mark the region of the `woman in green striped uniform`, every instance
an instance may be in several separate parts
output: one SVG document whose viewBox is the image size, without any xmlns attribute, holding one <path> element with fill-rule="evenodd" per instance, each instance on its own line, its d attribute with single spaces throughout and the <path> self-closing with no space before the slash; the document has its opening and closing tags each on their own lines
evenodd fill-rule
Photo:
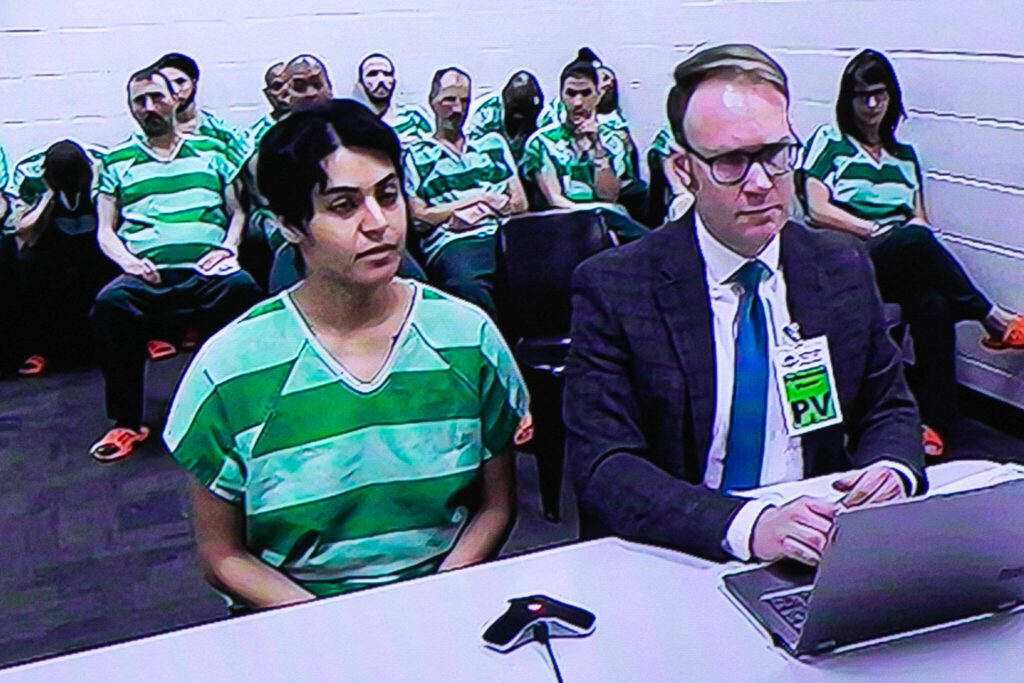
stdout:
<svg viewBox="0 0 1024 683">
<path fill-rule="evenodd" d="M 307 277 L 301 283 L 259 305 L 221 331 L 201 349 L 176 392 L 164 436 L 173 457 L 196 477 L 193 495 L 199 554 L 210 584 L 240 604 L 258 609 L 339 594 L 480 562 L 496 554 L 511 524 L 515 503 L 512 443 L 527 428 L 527 392 L 511 354 L 490 319 L 480 309 L 425 285 L 396 277 L 407 225 L 398 137 L 367 108 L 353 100 L 341 100 L 290 115 L 265 135 L 258 158 L 259 187 L 307 264 Z"/>
<path fill-rule="evenodd" d="M 803 162 L 809 218 L 814 224 L 852 234 L 865 240 L 874 264 L 882 298 L 900 305 L 915 342 L 916 363 L 908 369 L 908 379 L 920 404 L 923 421 L 938 430 L 947 430 L 955 419 L 956 383 L 954 371 L 955 323 L 966 320 L 980 321 L 988 335 L 982 343 L 993 349 L 1024 348 L 1024 319 L 992 303 L 975 285 L 958 262 L 935 237 L 923 202 L 921 165 L 912 146 L 896 141 L 896 128 L 905 115 L 901 90 L 892 66 L 882 54 L 866 49 L 849 62 L 842 77 L 836 108 L 836 126 L 821 126 L 810 139 Z M 932 455 L 941 454 L 942 440 L 935 432 L 926 429 L 926 446 Z"/>
</svg>

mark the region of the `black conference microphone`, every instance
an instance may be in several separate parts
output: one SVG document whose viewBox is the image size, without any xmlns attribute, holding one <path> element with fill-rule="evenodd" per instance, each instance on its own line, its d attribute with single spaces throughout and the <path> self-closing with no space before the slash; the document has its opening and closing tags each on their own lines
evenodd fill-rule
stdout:
<svg viewBox="0 0 1024 683">
<path fill-rule="evenodd" d="M 509 652 L 530 641 L 535 641 L 546 646 L 557 680 L 561 683 L 562 677 L 550 643 L 550 637 L 582 637 L 591 634 L 595 627 L 596 615 L 584 609 L 543 595 L 534 595 L 510 599 L 507 610 L 486 628 L 483 635 L 486 646 L 500 652 Z"/>
</svg>

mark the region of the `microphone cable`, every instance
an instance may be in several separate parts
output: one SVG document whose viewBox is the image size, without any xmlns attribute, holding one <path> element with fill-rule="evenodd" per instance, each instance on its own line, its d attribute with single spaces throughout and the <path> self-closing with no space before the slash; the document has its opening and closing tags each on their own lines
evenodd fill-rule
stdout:
<svg viewBox="0 0 1024 683">
<path fill-rule="evenodd" d="M 534 638 L 545 646 L 547 651 L 556 677 L 557 683 L 564 683 L 563 678 L 554 653 L 550 643 L 548 623 L 543 622 L 534 625 L 532 629 Z"/>
</svg>

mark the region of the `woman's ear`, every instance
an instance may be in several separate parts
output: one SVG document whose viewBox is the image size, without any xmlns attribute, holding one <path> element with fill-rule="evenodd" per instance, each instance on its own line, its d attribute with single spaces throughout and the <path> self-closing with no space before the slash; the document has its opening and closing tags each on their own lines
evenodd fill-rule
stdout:
<svg viewBox="0 0 1024 683">
<path fill-rule="evenodd" d="M 282 222 L 280 223 L 281 233 L 289 244 L 297 245 L 304 241 L 308 236 L 302 231 L 286 223 Z"/>
</svg>

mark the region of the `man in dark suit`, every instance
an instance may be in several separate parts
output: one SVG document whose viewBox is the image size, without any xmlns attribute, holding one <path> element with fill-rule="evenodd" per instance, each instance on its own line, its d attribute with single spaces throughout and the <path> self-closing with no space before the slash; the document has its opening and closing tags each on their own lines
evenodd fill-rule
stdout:
<svg viewBox="0 0 1024 683">
<path fill-rule="evenodd" d="M 748 45 L 725 45 L 703 51 L 678 65 L 668 107 L 670 123 L 681 150 L 673 155 L 673 170 L 696 197 L 694 211 L 635 243 L 597 255 L 579 268 L 574 279 L 572 346 L 566 374 L 565 413 L 569 467 L 578 497 L 583 536 L 614 535 L 678 549 L 712 559 L 773 560 L 788 556 L 811 565 L 819 561 L 837 510 L 920 493 L 925 487 L 919 413 L 906 387 L 896 348 L 888 336 L 871 264 L 863 248 L 843 235 L 813 231 L 789 219 L 797 144 L 788 119 L 788 84 L 780 66 L 762 51 Z M 828 344 L 842 422 L 805 433 L 794 427 L 772 373 L 776 353 L 799 342 Z M 835 487 L 847 492 L 841 502 L 803 497 L 780 507 L 735 495 L 756 486 L 845 471 Z"/>
</svg>

